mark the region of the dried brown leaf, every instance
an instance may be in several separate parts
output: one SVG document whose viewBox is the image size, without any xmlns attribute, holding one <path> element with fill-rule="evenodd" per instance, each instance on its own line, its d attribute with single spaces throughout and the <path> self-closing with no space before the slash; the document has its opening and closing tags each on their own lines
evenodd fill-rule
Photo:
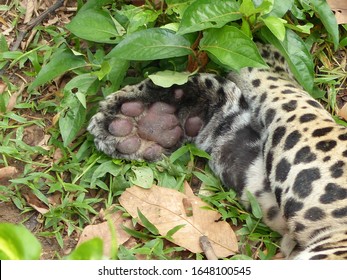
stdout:
<svg viewBox="0 0 347 280">
<path fill-rule="evenodd" d="M 25 198 L 28 204 L 38 212 L 42 214 L 44 214 L 48 212 L 49 210 L 47 206 L 34 195 L 31 191 L 26 191 L 28 192 L 23 193 L 23 195 Z"/>
<path fill-rule="evenodd" d="M 11 166 L 7 166 L 7 167 L 0 168 L 0 179 L 7 179 L 14 178 L 15 175 L 18 174 L 18 169 L 15 167 Z"/>
<path fill-rule="evenodd" d="M 340 109 L 339 110 L 337 115 L 346 121 L 347 121 L 347 103 L 345 103 L 343 107 Z"/>
<path fill-rule="evenodd" d="M 328 3 L 331 8 L 335 14 L 336 19 L 338 24 L 342 24 L 347 23 L 347 1 L 345 0 L 327 0 Z"/>
<path fill-rule="evenodd" d="M 102 239 L 103 241 L 104 255 L 110 257 L 111 257 L 111 251 L 113 239 L 112 238 L 112 234 L 109 225 L 107 221 L 94 225 L 89 225 L 84 228 L 79 240 L 77 246 L 82 243 L 93 238 L 98 237 Z M 132 229 L 132 224 L 130 219 L 122 217 L 122 211 L 118 211 L 108 216 L 108 217 L 112 224 L 114 225 L 116 234 L 116 241 L 118 245 L 125 243 L 131 236 L 125 232 L 122 227 L 125 226 Z"/>
<path fill-rule="evenodd" d="M 0 94 L 4 93 L 7 88 L 7 85 L 0 81 Z"/>
<path fill-rule="evenodd" d="M 28 0 L 26 4 L 26 11 L 24 21 L 24 23 L 28 23 L 31 19 L 33 15 L 35 7 L 35 2 L 37 1 L 33 0 Z"/>
<path fill-rule="evenodd" d="M 6 107 L 7 112 L 8 111 L 11 111 L 14 107 L 16 105 L 18 96 L 20 96 L 22 93 L 25 87 L 25 85 L 26 84 L 22 83 L 18 91 L 14 92 L 11 96 Z"/>
<path fill-rule="evenodd" d="M 235 234 L 228 223 L 224 221 L 220 221 L 221 216 L 218 212 L 213 210 L 204 202 L 199 198 L 192 195 L 192 191 L 185 187 L 187 191 L 188 195 L 174 190 L 153 185 L 151 189 L 144 189 L 136 186 L 126 189 L 119 199 L 120 203 L 132 217 L 137 218 L 138 209 L 158 229 L 160 234 L 164 237 L 173 228 L 180 225 L 184 225 L 184 227 L 177 231 L 172 237 L 174 243 L 195 253 L 203 252 L 198 239 L 202 236 L 207 236 L 216 255 L 220 258 L 232 255 L 238 250 L 237 241 Z M 187 212 L 187 205 L 191 206 L 192 210 Z"/>
</svg>

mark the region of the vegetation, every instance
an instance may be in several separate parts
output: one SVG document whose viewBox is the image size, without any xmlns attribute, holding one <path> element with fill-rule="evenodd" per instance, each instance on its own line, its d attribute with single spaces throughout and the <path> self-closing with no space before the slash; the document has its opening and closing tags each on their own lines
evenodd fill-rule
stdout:
<svg viewBox="0 0 347 280">
<path fill-rule="evenodd" d="M 95 0 L 84 1 L 78 0 L 78 11 L 67 25 L 36 26 L 30 44 L 21 50 L 10 50 L 5 35 L 0 35 L 0 65 L 3 91 L 0 95 L 0 167 L 16 169 L 11 180 L 0 180 L 0 201 L 13 203 L 23 213 L 36 213 L 42 228 L 35 234 L 48 238 L 54 237 L 62 249 L 66 237 L 76 237 L 87 224 L 93 224 L 103 210 L 117 209 L 124 211 L 118 202 L 119 196 L 130 186 L 144 182 L 181 190 L 185 180 L 193 184 L 198 180 L 214 194 L 203 198 L 222 215 L 222 219 L 233 225 L 239 238 L 240 254 L 231 258 L 249 258 L 272 259 L 277 251 L 278 235 L 261 223 L 255 202 L 250 213 L 244 210 L 237 200 L 233 191 L 225 191 L 206 166 L 201 167 L 201 159 L 209 156 L 188 143 L 169 157 L 155 163 L 111 159 L 95 149 L 92 138 L 85 130 L 89 119 L 97 111 L 97 103 L 111 93 L 128 84 L 134 84 L 148 77 L 155 83 L 165 87 L 186 82 L 188 77 L 198 71 L 224 73 L 231 70 L 237 71 L 244 67 L 266 67 L 254 43 L 255 39 L 271 43 L 283 53 L 297 79 L 308 92 L 323 102 L 332 113 L 337 113 L 340 85 L 346 82 L 345 68 L 337 58 L 336 51 L 345 49 L 347 43 L 346 26 L 342 24 L 339 30 L 334 16 L 326 2 L 319 0 L 246 0 L 238 1 L 184 0 L 146 1 L 140 6 L 133 5 L 131 1 Z M 170 245 L 153 228 L 151 223 L 142 220 L 142 227 L 126 231 L 137 239 L 134 246 L 119 245 L 111 257 L 117 259 L 132 259 L 140 254 L 150 258 L 204 258 L 201 254 L 183 253 L 185 249 Z M 38 258 L 39 244 L 18 238 L 12 242 L 16 249 L 0 242 L 0 258 Z M 25 12 L 17 0 L 8 5 L 0 5 L 0 11 L 9 18 L 7 25 L 16 30 Z M 69 257 L 79 259 L 103 257 L 102 244 L 96 239 L 77 249 Z M 8 236 L 19 234 L 31 238 L 24 228 L 2 223 L 0 241 L 8 241 Z M 337 121 L 346 124 L 338 116 Z M 34 247 L 33 254 L 27 254 Z"/>
</svg>

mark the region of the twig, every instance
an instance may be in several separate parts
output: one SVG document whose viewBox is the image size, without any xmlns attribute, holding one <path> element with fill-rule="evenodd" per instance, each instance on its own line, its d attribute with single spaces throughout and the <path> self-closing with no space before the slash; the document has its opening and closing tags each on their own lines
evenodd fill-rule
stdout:
<svg viewBox="0 0 347 280">
<path fill-rule="evenodd" d="M 31 20 L 24 29 L 20 30 L 16 41 L 11 48 L 11 51 L 14 51 L 18 49 L 21 42 L 29 31 L 44 20 L 49 14 L 53 12 L 64 4 L 64 0 L 57 0 L 56 2 L 45 11 L 36 18 Z"/>
<path fill-rule="evenodd" d="M 36 18 L 31 20 L 26 26 L 26 27 L 20 30 L 19 31 L 18 35 L 16 40 L 10 49 L 11 51 L 15 51 L 19 48 L 20 44 L 23 40 L 29 31 L 44 20 L 48 15 L 56 10 L 63 5 L 64 1 L 65 0 L 56 0 L 56 2 L 45 11 L 37 17 Z M 0 71 L 0 75 L 2 75 L 5 70 L 8 66 L 8 62 Z"/>
<path fill-rule="evenodd" d="M 205 255 L 208 260 L 218 260 L 218 258 L 215 253 L 209 240 L 207 236 L 201 236 L 199 239 L 200 245 Z"/>
</svg>

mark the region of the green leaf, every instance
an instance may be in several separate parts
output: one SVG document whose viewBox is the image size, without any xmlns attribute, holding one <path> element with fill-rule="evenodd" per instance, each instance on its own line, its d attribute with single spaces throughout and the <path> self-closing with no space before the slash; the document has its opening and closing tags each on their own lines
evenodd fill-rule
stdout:
<svg viewBox="0 0 347 280">
<path fill-rule="evenodd" d="M 192 155 L 197 156 L 203 158 L 205 158 L 209 160 L 211 159 L 211 156 L 206 152 L 196 147 L 195 145 L 191 144 L 187 144 Z"/>
<path fill-rule="evenodd" d="M 0 52 L 3 53 L 1 52 L 6 52 L 8 51 L 8 47 L 6 39 L 4 35 L 2 34 L 0 34 Z"/>
<path fill-rule="evenodd" d="M 131 250 L 126 248 L 122 245 L 121 244 L 118 248 L 118 251 L 117 256 L 119 260 L 137 260 L 137 259 L 134 254 Z"/>
<path fill-rule="evenodd" d="M 132 166 L 131 170 L 134 172 L 135 176 L 131 178 L 130 179 L 131 183 L 140 187 L 145 188 L 151 188 L 153 183 L 154 175 L 152 170 L 150 167 L 146 166 L 136 167 L 138 166 Z"/>
<path fill-rule="evenodd" d="M 66 107 L 60 115 L 59 120 L 59 127 L 61 135 L 63 139 L 63 143 L 66 148 L 75 138 L 80 130 L 83 126 L 85 122 L 86 114 L 86 109 L 78 99 L 77 97 L 71 94 L 65 94 L 69 97 L 64 98 L 64 102 L 66 103 Z"/>
<path fill-rule="evenodd" d="M 165 0 L 166 5 L 167 3 L 167 7 L 166 14 L 167 12 L 170 16 L 173 12 L 176 13 L 178 16 L 178 18 L 182 18 L 183 14 L 187 7 L 192 4 L 196 0 Z"/>
<path fill-rule="evenodd" d="M 111 160 L 106 162 L 105 162 L 98 166 L 94 172 L 91 179 L 91 185 L 94 186 L 98 178 L 103 178 L 107 173 L 111 174 L 115 177 L 118 176 L 122 169 L 122 167 L 118 165 L 117 165 Z"/>
<path fill-rule="evenodd" d="M 193 73 L 183 72 L 177 72 L 169 70 L 163 70 L 165 71 L 160 71 L 154 74 L 148 75 L 149 79 L 151 79 L 154 84 L 165 88 L 168 88 L 175 84 L 180 85 L 187 83 L 188 79 L 192 74 Z"/>
<path fill-rule="evenodd" d="M 279 0 L 275 0 L 274 3 L 273 7 L 271 11 L 268 15 L 271 16 L 278 17 L 276 18 L 281 18 L 286 14 L 288 10 L 290 10 L 294 3 L 294 0 L 287 0 L 283 1 Z"/>
<path fill-rule="evenodd" d="M 99 238 L 94 238 L 92 239 L 84 242 L 77 247 L 66 259 L 69 260 L 102 260 L 103 258 L 103 241 Z"/>
<path fill-rule="evenodd" d="M 237 20 L 241 18 L 241 15 L 238 11 L 240 6 L 239 2 L 233 1 L 226 1 L 204 0 L 199 0 L 191 4 L 185 11 L 182 18 L 178 32 L 178 34 L 184 34 L 202 30 L 209 28 L 219 28 L 223 26 L 228 22 Z"/>
<path fill-rule="evenodd" d="M 107 11 L 99 9 L 85 9 L 78 12 L 76 16 L 72 18 L 71 22 L 66 25 L 67 29 L 77 36 L 83 39 L 91 41 L 100 43 L 104 43 L 115 44 L 116 42 L 117 36 L 121 36 L 118 33 L 112 18 L 110 14 Z"/>
<path fill-rule="evenodd" d="M 338 25 L 335 16 L 326 0 L 308 0 L 310 1 L 312 5 L 312 9 L 317 13 L 325 28 L 330 35 L 332 39 L 335 49 L 335 51 L 338 47 L 339 43 L 339 34 Z"/>
<path fill-rule="evenodd" d="M 274 4 L 274 0 L 261 0 L 261 2 L 253 0 L 243 0 L 239 10 L 241 13 L 247 17 L 249 17 L 252 15 L 260 13 L 261 14 L 268 14 L 273 8 Z"/>
<path fill-rule="evenodd" d="M 125 232 L 132 236 L 136 238 L 143 239 L 147 239 L 151 236 L 150 235 L 133 229 L 126 227 L 123 224 L 122 228 Z"/>
<path fill-rule="evenodd" d="M 155 227 L 155 225 L 150 222 L 142 213 L 139 209 L 137 209 L 137 213 L 140 220 L 144 227 L 148 229 L 152 234 L 157 235 L 159 234 L 159 230 Z"/>
<path fill-rule="evenodd" d="M 72 79 L 65 85 L 64 92 L 67 93 L 71 94 L 75 94 L 77 98 L 80 102 L 85 109 L 86 107 L 86 95 L 89 94 L 95 94 L 98 88 L 98 84 L 97 77 L 93 75 L 89 74 L 83 74 L 78 76 L 77 76 Z"/>
<path fill-rule="evenodd" d="M 47 82 L 52 80 L 70 70 L 83 67 L 86 65 L 83 56 L 77 56 L 73 54 L 73 52 L 67 49 L 63 51 L 57 52 L 52 58 L 49 63 L 42 67 L 41 71 L 38 73 L 37 77 L 31 85 L 29 86 L 28 91 L 30 91 L 39 86 Z"/>
<path fill-rule="evenodd" d="M 215 176 L 209 175 L 209 176 L 203 173 L 195 171 L 193 171 L 193 174 L 200 180 L 205 184 L 209 186 L 215 187 L 219 187 L 220 185 L 219 180 L 214 177 Z"/>
<path fill-rule="evenodd" d="M 307 23 L 304 25 L 297 25 L 285 24 L 285 26 L 293 30 L 308 34 L 312 33 L 311 32 L 311 29 L 314 25 L 311 23 Z"/>
<path fill-rule="evenodd" d="M 114 3 L 114 0 L 89 0 L 81 7 L 80 11 L 87 10 L 87 9 L 91 9 L 100 8 L 108 4 Z"/>
<path fill-rule="evenodd" d="M 17 225 L 6 223 L 0 223 L 0 260 L 39 260 L 41 253 L 41 245 L 34 235 L 22 225 Z"/>
<path fill-rule="evenodd" d="M 257 219 L 261 219 L 263 216 L 262 211 L 258 202 L 254 196 L 248 191 L 247 190 L 246 194 L 251 206 L 252 212 L 252 213 Z"/>
<path fill-rule="evenodd" d="M 107 80 L 110 82 L 110 86 L 104 89 L 104 95 L 108 95 L 118 90 L 120 87 L 126 74 L 130 64 L 127 60 L 121 60 L 114 57 L 109 60 L 108 61 L 108 62 L 111 67 L 111 69 L 107 76 Z"/>
<path fill-rule="evenodd" d="M 170 240 L 172 240 L 172 236 L 178 231 L 182 228 L 186 226 L 186 224 L 180 224 L 182 225 L 178 225 L 173 228 L 167 232 L 165 238 L 166 238 Z"/>
<path fill-rule="evenodd" d="M 284 25 L 287 21 L 276 17 L 270 16 L 262 19 L 265 24 L 269 29 L 277 38 L 278 40 L 283 41 L 285 37 L 286 30 Z"/>
<path fill-rule="evenodd" d="M 129 22 L 127 25 L 127 33 L 129 34 L 145 28 L 143 27 L 151 26 L 151 23 L 155 21 L 160 14 L 160 13 L 161 12 L 148 9 L 147 10 L 142 7 L 138 7 L 130 5 L 124 7 L 121 13 L 128 18 Z"/>
<path fill-rule="evenodd" d="M 189 147 L 186 145 L 185 145 L 181 147 L 175 151 L 170 155 L 170 162 L 173 163 L 178 159 L 184 155 L 185 154 L 189 152 Z"/>
<path fill-rule="evenodd" d="M 160 59 L 183 56 L 192 54 L 192 51 L 190 47 L 190 42 L 182 36 L 174 34 L 172 31 L 159 28 L 153 28 L 136 32 L 129 35 L 110 52 L 106 57 L 107 58 L 115 57 L 126 60 L 136 60 L 140 61 Z"/>
<path fill-rule="evenodd" d="M 201 50 L 204 50 L 211 54 L 211 59 L 219 64 L 238 71 L 244 67 L 267 67 L 261 56 L 255 43 L 246 35 L 236 27 L 226 26 L 220 29 L 210 29 L 204 32 L 203 38 L 200 42 L 200 46 Z"/>
<path fill-rule="evenodd" d="M 301 38 L 295 33 L 291 30 L 286 29 L 286 35 L 284 40 L 280 41 L 266 28 L 262 28 L 261 31 L 262 36 L 279 50 L 285 58 L 291 70 L 295 77 L 298 81 L 305 89 L 307 91 L 311 93 L 313 88 L 314 78 L 314 68 L 313 61 L 311 55 L 307 49 L 305 44 Z"/>
<path fill-rule="evenodd" d="M 85 188 L 81 186 L 74 184 L 70 183 L 66 183 L 64 182 L 63 186 L 65 190 L 65 191 L 70 192 L 75 192 L 79 191 L 83 192 L 87 192 L 89 191 Z"/>
</svg>

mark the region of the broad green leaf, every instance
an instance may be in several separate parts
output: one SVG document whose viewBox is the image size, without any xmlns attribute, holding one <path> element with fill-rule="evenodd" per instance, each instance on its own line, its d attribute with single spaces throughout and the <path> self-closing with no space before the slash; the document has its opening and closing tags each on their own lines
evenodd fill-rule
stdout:
<svg viewBox="0 0 347 280">
<path fill-rule="evenodd" d="M 186 72 L 177 72 L 169 70 L 164 70 L 166 71 L 161 71 L 154 74 L 148 75 L 149 79 L 151 79 L 154 84 L 165 88 L 168 88 L 175 84 L 180 85 L 187 83 L 189 76 L 193 74 Z"/>
<path fill-rule="evenodd" d="M 96 71 L 93 72 L 93 75 L 97 76 L 99 80 L 101 80 L 106 76 L 108 75 L 111 70 L 111 67 L 108 61 L 104 60 L 101 65 L 100 69 Z"/>
<path fill-rule="evenodd" d="M 81 244 L 65 259 L 69 260 L 102 260 L 103 258 L 103 242 L 99 237 L 98 239 L 97 237 L 90 240 L 86 241 Z"/>
<path fill-rule="evenodd" d="M 179 29 L 178 34 L 184 34 L 202 30 L 209 28 L 219 28 L 223 26 L 228 22 L 237 20 L 241 18 L 241 14 L 238 11 L 240 6 L 239 2 L 235 1 L 226 1 L 204 0 L 199 0 L 191 4 L 185 11 L 183 15 Z"/>
<path fill-rule="evenodd" d="M 75 138 L 77 134 L 83 126 L 85 121 L 86 115 L 86 109 L 77 98 L 71 94 L 69 97 L 65 98 L 68 102 L 68 106 L 64 108 L 59 117 L 59 128 L 63 139 L 63 143 L 66 148 Z"/>
<path fill-rule="evenodd" d="M 238 71 L 244 67 L 267 67 L 261 56 L 255 43 L 246 35 L 236 27 L 226 26 L 220 29 L 210 29 L 205 31 L 202 39 L 200 42 L 200 48 L 212 55 L 210 58 L 219 64 Z"/>
<path fill-rule="evenodd" d="M 131 170 L 133 171 L 135 176 L 131 178 L 130 179 L 131 183 L 140 187 L 145 188 L 151 188 L 153 183 L 154 176 L 153 172 L 151 168 L 147 166 L 138 167 L 136 166 L 132 166 Z"/>
<path fill-rule="evenodd" d="M 40 258 L 41 250 L 41 245 L 34 235 L 22 225 L 16 225 L 8 223 L 0 223 L 0 260 L 37 260 Z"/>
<path fill-rule="evenodd" d="M 317 13 L 325 28 L 330 35 L 334 44 L 335 50 L 338 48 L 339 40 L 339 34 L 338 25 L 335 17 L 329 5 L 326 1 L 327 0 L 308 0 L 310 1 L 312 5 L 312 9 Z"/>
<path fill-rule="evenodd" d="M 114 22 L 109 13 L 103 10 L 95 9 L 85 9 L 78 12 L 76 16 L 72 18 L 71 22 L 66 25 L 67 29 L 77 36 L 83 39 L 95 42 L 113 44 L 117 42 L 116 40 L 119 35 L 115 26 Z"/>
<path fill-rule="evenodd" d="M 276 17 L 270 16 L 262 19 L 265 24 L 274 35 L 281 41 L 283 41 L 285 37 L 286 30 L 284 25 L 287 21 Z"/>
<path fill-rule="evenodd" d="M 291 30 L 286 29 L 286 35 L 284 40 L 280 41 L 266 28 L 262 28 L 261 31 L 262 36 L 279 50 L 286 59 L 289 66 L 295 77 L 298 81 L 307 91 L 311 93 L 313 88 L 314 78 L 314 68 L 313 61 L 311 55 L 307 49 L 305 44 L 301 38 L 295 33 Z"/>
<path fill-rule="evenodd" d="M 175 13 L 178 15 L 178 18 L 182 18 L 183 14 L 186 9 L 192 3 L 196 1 L 194 0 L 165 0 L 165 2 L 167 5 L 166 13 L 170 15 L 174 12 Z"/>
<path fill-rule="evenodd" d="M 261 219 L 263 216 L 262 211 L 259 205 L 257 200 L 256 199 L 248 190 L 246 193 L 246 194 L 251 206 L 252 212 L 252 213 L 256 218 Z"/>
<path fill-rule="evenodd" d="M 241 31 L 249 37 L 252 38 L 252 32 L 250 27 L 250 23 L 244 18 L 243 17 L 241 27 Z"/>
<path fill-rule="evenodd" d="M 111 69 L 107 76 L 107 79 L 110 83 L 109 87 L 105 88 L 103 92 L 105 96 L 116 91 L 120 88 L 121 85 L 129 67 L 129 61 L 125 60 L 121 60 L 116 58 L 112 58 L 108 60 L 108 62 L 111 67 Z"/>
<path fill-rule="evenodd" d="M 85 109 L 86 107 L 86 96 L 92 89 L 92 93 L 95 93 L 98 87 L 97 77 L 90 74 L 81 74 L 83 75 L 76 76 L 65 85 L 64 92 L 68 91 L 71 95 L 75 94 L 78 99 Z"/>
<path fill-rule="evenodd" d="M 340 44 L 339 44 L 341 48 L 346 47 L 347 45 L 347 37 L 343 38 L 340 42 Z"/>
<path fill-rule="evenodd" d="M 91 183 L 89 183 L 93 186 L 98 178 L 101 178 L 105 176 L 105 174 L 109 173 L 116 177 L 121 171 L 122 169 L 123 168 L 118 165 L 117 165 L 111 160 L 103 163 L 99 166 L 97 168 L 94 172 L 91 179 Z"/>
<path fill-rule="evenodd" d="M 275 0 L 274 3 L 273 7 L 271 11 L 271 12 L 267 15 L 272 16 L 279 18 L 282 18 L 287 12 L 287 11 L 291 9 L 294 3 L 294 0 L 284 0 L 286 1 L 280 0 Z"/>
<path fill-rule="evenodd" d="M 130 5 L 128 6 L 124 6 L 121 12 L 123 15 L 127 17 L 129 21 L 126 27 L 127 31 L 128 34 L 133 33 L 139 30 L 144 29 L 144 27 L 151 26 L 150 23 L 154 22 L 160 14 L 160 12 L 152 10 L 147 9 L 147 10 L 143 9 L 143 7 L 138 7 Z"/>
<path fill-rule="evenodd" d="M 256 0 L 258 1 L 252 0 L 243 0 L 241 5 L 240 6 L 239 10 L 244 16 L 249 17 L 252 15 L 260 13 L 261 14 L 268 14 L 273 9 L 274 1 L 275 0 Z"/>
<path fill-rule="evenodd" d="M 52 80 L 70 70 L 78 68 L 84 67 L 86 64 L 83 56 L 77 56 L 73 54 L 70 50 L 66 50 L 55 53 L 52 58 L 46 65 L 42 67 L 41 71 L 38 73 L 37 77 L 31 85 L 29 86 L 28 91 L 30 91 L 39 86 L 47 82 Z"/>
<path fill-rule="evenodd" d="M 110 52 L 106 57 L 107 58 L 117 57 L 118 59 L 131 60 L 136 60 L 140 61 L 160 59 L 183 56 L 192 54 L 192 51 L 190 47 L 190 42 L 182 36 L 174 34 L 173 32 L 165 29 L 157 28 L 153 28 L 136 32 L 129 35 Z"/>
<path fill-rule="evenodd" d="M 89 0 L 81 7 L 80 11 L 86 10 L 89 9 L 94 9 L 98 8 L 99 9 L 104 6 L 108 4 L 114 3 L 114 0 Z"/>
</svg>

